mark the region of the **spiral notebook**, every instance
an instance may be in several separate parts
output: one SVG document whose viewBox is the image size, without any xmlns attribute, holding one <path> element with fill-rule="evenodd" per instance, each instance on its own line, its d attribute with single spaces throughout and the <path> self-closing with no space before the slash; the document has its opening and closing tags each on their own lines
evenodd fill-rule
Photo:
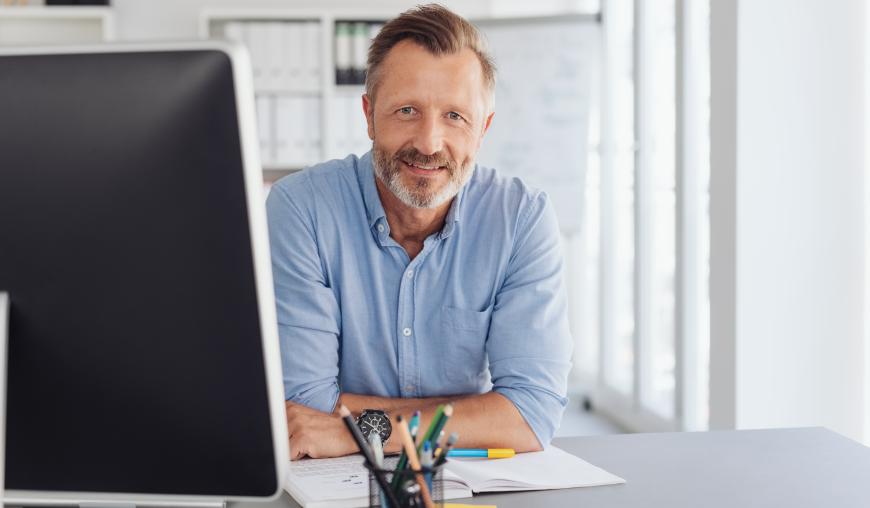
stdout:
<svg viewBox="0 0 870 508">
<path fill-rule="evenodd" d="M 614 475 L 556 447 L 550 447 L 543 451 L 519 454 L 509 459 L 449 459 L 443 474 L 443 500 L 472 497 L 472 493 L 555 489 L 598 486 L 625 483 L 624 479 Z M 359 455 L 329 459 L 306 459 L 291 463 L 284 488 L 303 508 L 351 508 L 368 506 L 369 483 L 367 470 L 363 467 L 363 458 Z"/>
</svg>

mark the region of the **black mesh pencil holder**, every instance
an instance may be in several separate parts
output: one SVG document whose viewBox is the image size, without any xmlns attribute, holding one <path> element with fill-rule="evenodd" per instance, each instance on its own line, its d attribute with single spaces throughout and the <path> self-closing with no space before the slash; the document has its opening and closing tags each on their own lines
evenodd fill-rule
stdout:
<svg viewBox="0 0 870 508">
<path fill-rule="evenodd" d="M 434 506 L 439 508 L 443 507 L 443 493 L 444 489 L 442 473 L 443 465 L 433 468 L 422 468 L 419 474 L 426 489 L 423 488 L 417 472 L 408 468 L 397 472 L 389 468 L 389 461 L 386 469 L 372 468 L 366 463 L 366 467 L 369 471 L 369 506 L 373 508 L 408 508 L 425 507 L 423 496 L 424 490 L 427 490 Z M 394 507 L 390 502 L 389 497 L 382 492 L 379 482 L 376 477 L 379 473 L 395 495 L 398 506 Z"/>
</svg>

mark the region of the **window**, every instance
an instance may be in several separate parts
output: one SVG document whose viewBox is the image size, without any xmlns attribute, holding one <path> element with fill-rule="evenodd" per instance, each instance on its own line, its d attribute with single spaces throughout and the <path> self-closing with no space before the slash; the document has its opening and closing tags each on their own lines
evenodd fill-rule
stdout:
<svg viewBox="0 0 870 508">
<path fill-rule="evenodd" d="M 602 2 L 604 34 L 602 82 L 598 113 L 601 129 L 592 136 L 597 149 L 591 158 L 587 177 L 583 312 L 578 340 L 577 368 L 592 385 L 591 397 L 593 404 L 631 430 L 699 429 L 706 427 L 709 332 L 708 260 L 709 256 L 709 99 L 708 2 L 694 0 L 606 0 Z"/>
</svg>

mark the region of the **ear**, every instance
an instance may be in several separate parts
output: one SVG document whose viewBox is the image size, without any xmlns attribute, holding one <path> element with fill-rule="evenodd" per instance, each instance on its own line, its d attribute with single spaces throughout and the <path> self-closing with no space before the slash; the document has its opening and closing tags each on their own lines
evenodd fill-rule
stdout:
<svg viewBox="0 0 870 508">
<path fill-rule="evenodd" d="M 491 112 L 485 120 L 481 135 L 478 139 L 477 144 L 477 149 L 479 150 L 482 143 L 483 139 L 491 124 L 495 112 Z"/>
<path fill-rule="evenodd" d="M 494 116 L 494 112 L 493 112 L 489 114 L 484 123 L 483 131 L 481 137 L 486 134 L 491 124 L 492 120 Z"/>
<path fill-rule="evenodd" d="M 364 114 L 366 118 L 367 123 L 368 135 L 370 140 L 374 140 L 374 119 L 373 102 L 369 98 L 367 94 L 362 94 L 362 105 Z"/>
</svg>

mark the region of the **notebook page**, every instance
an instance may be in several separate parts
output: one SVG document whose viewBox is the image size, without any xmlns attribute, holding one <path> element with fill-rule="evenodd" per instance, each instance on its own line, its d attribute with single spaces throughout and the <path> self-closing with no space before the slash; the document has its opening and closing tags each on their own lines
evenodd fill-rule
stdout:
<svg viewBox="0 0 870 508">
<path fill-rule="evenodd" d="M 486 492 L 524 490 L 538 490 L 593 486 L 624 483 L 625 480 L 587 462 L 558 448 L 552 446 L 540 452 L 523 453 L 507 459 L 450 459 L 447 464 L 448 469 L 468 482 L 474 492 Z"/>
<path fill-rule="evenodd" d="M 363 465 L 364 459 L 359 454 L 329 459 L 305 459 L 291 462 L 285 482 L 285 489 L 302 507 L 359 507 L 368 506 L 369 485 L 368 480 L 368 472 Z M 443 495 L 446 500 L 472 496 L 471 490 L 462 479 L 445 470 L 442 475 Z M 391 457 L 386 460 L 387 467 L 394 467 L 398 457 Z"/>
<path fill-rule="evenodd" d="M 368 501 L 368 474 L 363 465 L 363 458 L 359 454 L 331 459 L 305 459 L 291 462 L 285 483 L 285 488 L 302 506 L 311 506 L 319 502 L 343 500 L 347 501 L 354 500 L 359 503 L 339 503 L 344 506 L 359 505 Z"/>
</svg>

